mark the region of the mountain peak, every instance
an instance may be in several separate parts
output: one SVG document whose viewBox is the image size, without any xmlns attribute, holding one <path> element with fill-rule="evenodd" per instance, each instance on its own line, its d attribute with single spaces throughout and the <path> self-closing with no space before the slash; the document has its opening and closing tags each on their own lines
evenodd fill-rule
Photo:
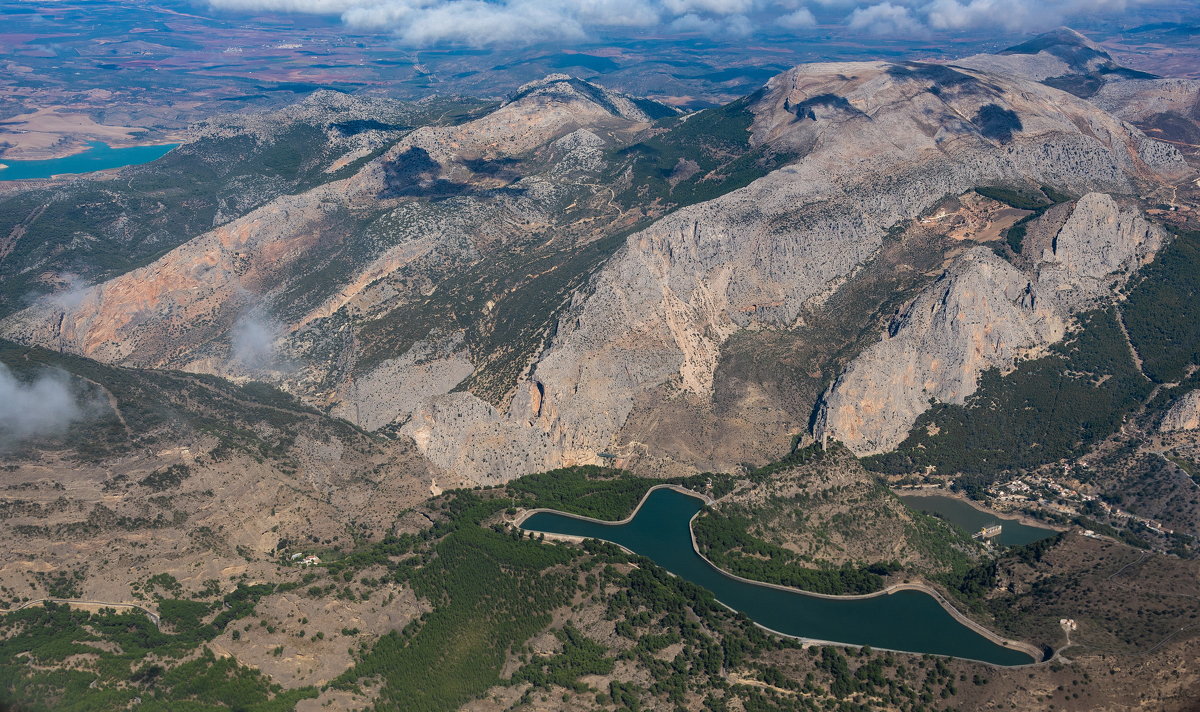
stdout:
<svg viewBox="0 0 1200 712">
<path fill-rule="evenodd" d="M 982 54 L 955 60 L 954 65 L 983 71 L 1017 75 L 1038 81 L 1085 98 L 1091 96 L 1106 82 L 1116 80 L 1157 78 L 1153 75 L 1120 66 L 1105 49 L 1071 28 L 1060 27 L 995 54 Z"/>
<path fill-rule="evenodd" d="M 556 101 L 565 103 L 584 102 L 597 106 L 614 116 L 637 122 L 646 122 L 678 113 L 675 109 L 648 99 L 631 97 L 585 80 L 562 73 L 552 73 L 540 79 L 525 83 L 505 102 L 506 106 L 528 101 Z"/>
<path fill-rule="evenodd" d="M 1103 48 L 1075 30 L 1065 27 L 1060 27 L 1054 30 L 1039 35 L 1030 40 L 1001 51 L 1000 55 L 1035 55 L 1043 52 L 1062 60 L 1073 70 L 1083 73 L 1093 70 L 1100 66 L 1116 66 L 1111 56 Z"/>
</svg>

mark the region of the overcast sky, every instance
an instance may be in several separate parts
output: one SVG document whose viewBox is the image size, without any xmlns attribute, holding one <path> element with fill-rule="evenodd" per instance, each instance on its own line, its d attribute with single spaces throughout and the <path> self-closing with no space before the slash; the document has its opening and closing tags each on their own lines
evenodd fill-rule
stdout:
<svg viewBox="0 0 1200 712">
<path fill-rule="evenodd" d="M 724 38 L 751 37 L 757 32 L 787 30 L 802 31 L 824 24 L 867 35 L 919 38 L 937 32 L 994 28 L 1004 32 L 1039 32 L 1080 19 L 1116 18 L 1138 9 L 1195 3 L 1199 0 L 209 0 L 212 7 L 226 10 L 281 11 L 339 16 L 350 27 L 389 33 L 402 43 L 416 47 L 451 44 L 483 46 L 590 40 L 602 36 L 651 32 L 697 32 Z"/>
</svg>

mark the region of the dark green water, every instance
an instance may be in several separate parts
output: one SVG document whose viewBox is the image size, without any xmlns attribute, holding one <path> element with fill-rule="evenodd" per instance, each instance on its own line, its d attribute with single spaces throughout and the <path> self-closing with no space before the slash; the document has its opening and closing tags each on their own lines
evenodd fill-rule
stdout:
<svg viewBox="0 0 1200 712">
<path fill-rule="evenodd" d="M 596 538 L 613 542 L 652 560 L 674 574 L 710 590 L 723 604 L 742 612 L 761 625 L 775 631 L 799 637 L 905 651 L 960 657 L 1005 665 L 1018 665 L 1033 662 L 1029 655 L 996 644 L 959 623 L 930 596 L 919 591 L 908 591 L 862 599 L 832 600 L 745 582 L 728 577 L 702 559 L 691 546 L 690 520 L 703 506 L 698 498 L 665 488 L 653 491 L 631 522 L 619 526 L 552 513 L 536 513 L 521 525 L 528 530 Z"/>
<path fill-rule="evenodd" d="M 902 495 L 898 497 L 910 508 L 932 514 L 939 515 L 951 523 L 973 534 L 986 526 L 997 524 L 1002 526 L 1001 534 L 993 540 L 1004 546 L 1022 546 L 1054 535 L 1056 531 L 1048 528 L 1026 525 L 1014 520 L 1003 519 L 989 513 L 981 511 L 967 503 L 955 498 L 942 495 Z"/>
<path fill-rule="evenodd" d="M 8 167 L 0 170 L 0 181 L 11 180 L 46 178 L 61 174 L 76 174 L 145 163 L 158 159 L 174 148 L 177 144 L 113 148 L 102 142 L 90 142 L 87 151 L 62 158 L 41 160 L 6 160 L 0 157 L 0 162 Z"/>
</svg>

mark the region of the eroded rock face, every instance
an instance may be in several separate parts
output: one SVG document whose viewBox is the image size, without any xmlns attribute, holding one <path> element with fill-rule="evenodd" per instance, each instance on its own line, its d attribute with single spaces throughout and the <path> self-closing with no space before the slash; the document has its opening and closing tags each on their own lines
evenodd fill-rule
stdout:
<svg viewBox="0 0 1200 712">
<path fill-rule="evenodd" d="M 472 481 L 483 483 L 503 482 L 513 478 L 513 472 L 527 473 L 543 471 L 557 466 L 560 461 L 559 451 L 554 441 L 532 423 L 506 417 L 490 405 L 468 393 L 458 392 L 426 400 L 401 431 L 412 438 L 425 457 L 438 466 Z M 447 432 L 454 433 L 457 437 L 446 437 Z M 461 447 L 465 441 L 471 447 Z"/>
<path fill-rule="evenodd" d="M 418 342 L 401 357 L 386 360 L 368 373 L 347 383 L 336 399 L 332 414 L 344 418 L 367 430 L 373 431 L 392 423 L 407 421 L 427 398 L 448 393 L 475 370 L 464 345 L 462 331 L 444 337 Z"/>
<path fill-rule="evenodd" d="M 281 310 L 291 312 L 275 330 L 275 346 L 282 351 L 318 338 L 296 333 L 342 312 L 364 313 L 397 297 L 382 284 L 390 276 L 420 269 L 426 263 L 468 263 L 478 258 L 481 245 L 505 242 L 535 226 L 549 225 L 568 192 L 569 180 L 596 180 L 576 173 L 593 168 L 604 141 L 583 127 L 627 130 L 650 117 L 629 98 L 559 74 L 522 87 L 517 97 L 479 119 L 454 126 L 427 126 L 413 131 L 351 177 L 281 198 L 193 239 L 148 265 L 62 299 L 50 300 L 11 316 L 0 328 L 8 338 L 62 349 L 108 362 L 149 367 L 166 367 L 236 376 L 246 376 L 231 357 L 231 333 L 245 312 L 282 299 Z M 215 121 L 204 132 L 263 134 L 292 118 L 311 117 L 317 104 L 327 113 L 345 110 L 347 118 L 360 118 L 363 108 L 328 92 L 306 99 L 289 112 L 277 112 L 259 120 Z M 501 168 L 514 156 L 560 139 L 557 182 L 537 176 L 511 176 Z M 339 262 L 349 259 L 338 251 L 354 254 L 341 283 L 313 288 L 280 298 L 277 294 L 333 254 Z M 375 223 L 376 234 L 358 235 L 356 220 L 395 207 Z M 444 184 L 459 192 L 435 201 L 411 200 Z M 510 183 L 521 177 L 512 197 L 487 192 Z M 305 369 L 312 370 L 308 353 L 291 354 Z M 428 395 L 442 393 L 440 377 Z M 325 402 L 324 396 L 304 392 L 313 400 Z M 305 379 L 321 383 L 323 373 Z"/>
<path fill-rule="evenodd" d="M 616 223 L 628 214 L 607 199 L 609 188 L 595 186 L 607 136 L 644 129 L 647 114 L 633 101 L 555 76 L 522 90 L 515 100 L 472 122 L 416 130 L 350 178 L 280 200 L 187 244 L 150 266 L 89 289 L 76 304 L 30 308 L 0 325 L 6 335 L 115 362 L 227 372 L 228 331 L 256 294 L 287 301 L 282 340 L 313 355 L 293 390 L 371 426 L 410 418 L 403 428 L 430 461 L 465 478 L 494 482 L 548 467 L 594 461 L 597 452 L 654 448 L 625 427 L 634 413 L 652 421 L 663 400 L 646 397 L 648 390 L 710 400 L 722 346 L 738 330 L 790 329 L 805 306 L 850 279 L 879 249 L 893 226 L 921 215 L 942 199 L 982 185 L 1049 185 L 1075 193 L 1137 191 L 1140 182 L 1172 180 L 1187 170 L 1178 152 L 1077 98 L 1025 79 L 920 63 L 869 62 L 804 65 L 774 78 L 752 105 L 751 144 L 797 158 L 791 164 L 721 198 L 685 207 L 636 234 L 575 294 L 544 349 L 530 366 L 510 403 L 496 407 L 452 388 L 468 365 L 462 350 L 426 355 L 417 350 L 372 367 L 350 387 L 329 374 L 353 370 L 357 326 L 405 300 L 421 300 L 439 287 L 419 265 L 453 265 L 480 258 L 535 230 L 555 231 L 557 219 L 582 197 Z M 965 397 L 974 374 L 1051 338 L 1061 327 L 1038 304 L 1039 284 L 1021 296 L 1022 281 L 985 256 L 974 255 L 953 280 L 956 311 L 934 319 L 911 317 L 905 342 L 920 350 L 952 335 L 959 345 L 938 369 L 912 360 L 914 392 L 897 401 L 884 432 L 873 433 L 864 419 L 856 436 L 873 448 L 891 440 L 916 399 Z M 1065 235 L 1058 259 L 1072 280 L 1127 261 L 1125 253 L 1085 256 L 1103 205 L 1096 204 Z M 337 284 L 289 291 L 279 287 L 317 256 L 326 261 L 354 256 Z M 337 252 L 326 249 L 354 235 L 337 222 L 357 212 L 375 215 L 380 236 Z M 510 176 L 509 166 L 534 149 L 557 162 L 543 174 Z M 901 387 L 885 380 L 865 379 L 859 393 Z M 733 467 L 721 453 L 713 453 L 702 467 Z M 945 368 L 959 375 L 924 385 Z M 993 317 L 1002 327 L 979 326 Z"/>
<path fill-rule="evenodd" d="M 1074 76 L 1079 77 L 1091 76 L 1106 70 L 1110 72 L 1119 67 L 1104 49 L 1076 31 L 1065 26 L 1038 36 L 1032 40 L 1010 48 L 996 54 L 980 54 L 956 60 L 954 65 L 992 72 L 1020 76 L 1040 81 L 1056 77 Z"/>
<path fill-rule="evenodd" d="M 861 354 L 830 388 L 820 408 L 815 425 L 816 437 L 838 439 L 860 456 L 894 449 L 907 436 L 915 417 L 928 408 L 930 400 L 960 404 L 975 391 L 979 374 L 988 368 L 1011 365 L 1013 361 L 1063 337 L 1065 326 L 1064 315 L 1042 296 L 1025 275 L 986 248 L 977 246 L 955 261 L 939 281 L 926 290 L 890 323 L 884 338 Z"/>
<path fill-rule="evenodd" d="M 1148 223 L 1134 206 L 1123 207 L 1108 194 L 1090 193 L 1072 203 L 1057 206 L 1032 224 L 1021 252 L 1034 254 L 1032 274 L 1024 273 L 980 246 L 955 261 L 944 277 L 922 294 L 892 322 L 882 340 L 857 357 L 825 394 L 814 425 L 815 437 L 839 439 L 859 456 L 892 450 L 906 438 L 916 418 L 928 408 L 931 401 L 960 404 L 976 390 L 978 377 L 985 369 L 1011 367 L 1018 357 L 1034 354 L 1061 338 L 1070 316 L 1111 293 L 1156 253 L 1165 240 L 1161 229 Z"/>
<path fill-rule="evenodd" d="M 528 399 L 517 397 L 501 420 L 521 426 L 556 465 L 595 461 L 596 451 L 626 453 L 643 445 L 638 434 L 622 431 L 641 393 L 663 385 L 701 397 L 711 397 L 714 371 L 723 344 L 736 330 L 791 326 L 803 304 L 848 277 L 877 250 L 890 226 L 921 213 L 944 196 L 963 193 L 973 186 L 1018 181 L 1064 186 L 1082 192 L 1133 186 L 1134 179 L 1185 170 L 1177 153 L 1073 97 L 1037 84 L 964 72 L 877 63 L 804 65 L 773 79 L 755 110 L 754 140 L 805 155 L 803 159 L 719 199 L 682 209 L 632 237 L 572 305 L 529 377 L 544 394 L 535 413 Z M 1038 301 L 1038 288 L 1007 263 L 980 249 L 955 269 L 938 297 L 929 296 L 922 306 L 947 298 L 941 313 L 909 312 L 905 337 L 871 358 L 878 359 L 843 382 L 846 396 L 837 398 L 822 430 L 856 443 L 858 451 L 875 451 L 898 443 L 931 397 L 961 399 L 973 391 L 978 372 L 1061 338 L 1065 316 Z M 443 467 L 463 464 L 437 455 L 479 450 L 478 427 L 434 418 L 421 429 L 426 454 Z M 999 101 L 1022 122 L 1007 142 L 991 137 L 969 119 Z M 859 398 L 875 403 L 884 417 L 858 410 Z M 701 466 L 728 467 L 735 463 L 714 460 Z M 523 463 L 514 463 L 507 476 L 517 476 Z M 894 359 L 904 357 L 905 368 L 894 369 Z"/>
<path fill-rule="evenodd" d="M 1089 300 L 1111 293 L 1114 284 L 1124 282 L 1133 272 L 1151 259 L 1161 246 L 1163 239 L 1162 230 L 1146 221 L 1136 208 L 1121 208 L 1111 196 L 1099 193 L 1089 193 L 1073 204 L 1068 217 L 1047 245 L 1030 245 L 1041 250 L 1038 268 L 1038 284 L 1043 290 L 1055 293 L 1059 300 L 1071 307 L 1080 308 Z"/>
<path fill-rule="evenodd" d="M 1159 429 L 1162 433 L 1193 430 L 1200 429 L 1200 390 L 1192 390 L 1180 397 L 1170 408 L 1161 421 Z"/>
</svg>

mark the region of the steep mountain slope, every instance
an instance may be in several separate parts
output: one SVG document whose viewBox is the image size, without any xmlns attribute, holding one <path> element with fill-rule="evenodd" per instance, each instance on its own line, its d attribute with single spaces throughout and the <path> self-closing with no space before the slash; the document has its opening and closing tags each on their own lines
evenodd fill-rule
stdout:
<svg viewBox="0 0 1200 712">
<path fill-rule="evenodd" d="M 981 339 L 965 324 L 985 321 L 982 311 L 909 330 L 915 354 L 940 338 L 930 328 L 964 334 L 950 374 L 912 373 L 891 416 L 854 428 L 876 429 L 871 450 L 897 442 L 931 397 L 965 398 L 979 372 L 1044 347 L 1063 335 L 1067 316 L 1153 252 L 1160 239 L 1128 206 L 1120 210 L 1105 194 L 1139 194 L 1183 180 L 1190 173 L 1179 152 L 1076 97 L 1018 76 L 928 64 L 872 63 L 804 65 L 774 78 L 762 91 L 722 108 L 683 117 L 560 74 L 529 84 L 500 106 L 455 125 L 418 127 L 349 175 L 274 200 L 171 251 L 152 264 L 59 300 L 40 303 L 0 322 L 5 335 L 113 362 L 265 379 L 361 425 L 409 436 L 433 465 L 475 481 L 495 481 L 566 464 L 593 462 L 598 451 L 610 451 L 652 469 L 725 468 L 783 450 L 793 434 L 804 431 L 823 383 L 875 340 L 886 313 L 909 302 L 957 257 L 964 312 L 985 309 L 1008 333 L 990 354 L 967 354 Z M 939 232 L 935 213 L 978 186 L 1089 197 L 1021 225 L 1037 245 L 1042 225 L 1071 216 L 1060 245 L 1041 246 L 1040 267 L 1026 251 L 1010 255 L 1018 269 L 969 246 L 1001 237 L 991 222 L 1020 214 L 987 207 L 976 238 Z M 752 364 L 752 343 L 793 353 L 797 368 L 783 379 Z M 1089 227 L 1117 220 L 1096 261 Z M 823 415 L 816 434 L 855 439 Z M 1021 307 L 1022 273 L 1039 276 Z"/>
<path fill-rule="evenodd" d="M 929 210 L 940 199 L 984 184 L 1049 184 L 1078 194 L 1097 189 L 1129 193 L 1139 181 L 1167 180 L 1186 173 L 1178 153 L 1075 98 L 1037 84 L 934 66 L 873 64 L 803 66 L 774 79 L 755 106 L 754 141 L 784 147 L 804 158 L 724 197 L 680 210 L 629 239 L 626 245 L 577 298 L 507 414 L 474 404 L 469 394 L 453 394 L 433 402 L 406 427 L 436 465 L 501 477 L 536 464 L 589 461 L 599 449 L 633 454 L 643 433 L 621 431 L 636 409 L 657 407 L 656 400 L 709 398 L 722 344 L 740 330 L 792 327 L 803 305 L 837 288 L 880 248 L 891 226 Z M 500 439 L 512 445 L 502 453 L 517 460 L 510 466 L 476 459 Z M 704 466 L 730 466 L 718 456 Z M 648 389 L 664 389 L 647 398 Z"/>
<path fill-rule="evenodd" d="M 572 244 L 596 238 L 593 221 L 606 214 L 605 230 L 626 220 L 595 186 L 598 157 L 607 141 L 589 130 L 575 131 L 585 124 L 602 134 L 626 132 L 648 121 L 648 115 L 631 100 L 595 89 L 587 94 L 566 77 L 553 77 L 523 89 L 516 99 L 474 121 L 452 128 L 425 126 L 411 133 L 351 177 L 288 195 L 196 239 L 145 268 L 84 292 L 77 303 L 64 310 L 62 325 L 46 322 L 43 309 L 35 308 L 14 320 L 16 332 L 52 331 L 75 351 L 111 361 L 236 373 L 271 370 L 240 362 L 230 342 L 237 323 L 261 312 L 267 342 L 287 331 L 293 335 L 292 356 L 305 360 L 312 372 L 296 374 L 306 395 L 339 384 L 338 364 L 362 359 L 364 371 L 393 355 L 400 355 L 435 327 L 454 332 L 465 319 L 446 311 L 465 307 L 458 298 L 448 304 L 427 304 L 435 283 L 467 273 L 488 254 L 526 255 L 527 268 L 553 272 L 567 245 L 539 248 L 552 235 Z M 361 355 L 342 354 L 347 319 L 373 321 Z M 510 278 L 511 273 L 487 274 L 482 296 L 497 298 L 495 280 Z M 485 299 L 468 308 L 474 321 Z M 387 318 L 413 301 L 427 302 Z M 500 359 L 498 347 L 480 358 Z M 496 273 L 492 262 L 481 267 Z"/>
<path fill-rule="evenodd" d="M 1173 144 L 1186 156 L 1195 157 L 1200 140 L 1200 81 L 1192 79 L 1162 78 L 1122 67 L 1101 47 L 1069 28 L 1060 28 L 994 55 L 977 55 L 955 60 L 953 65 L 1033 79 L 1085 98 L 1118 117 L 1135 124 L 1150 136 Z"/>
<path fill-rule="evenodd" d="M 52 292 L 71 291 L 118 275 L 145 264 L 197 235 L 284 195 L 339 177 L 418 124 L 447 120 L 481 103 L 442 99 L 410 103 L 352 97 L 322 90 L 289 107 L 268 114 L 220 116 L 190 128 L 184 143 L 161 159 L 146 165 L 53 181 L 5 182 L 0 188 L 0 314 L 7 314 L 29 305 L 31 298 Z"/>
<path fill-rule="evenodd" d="M 895 449 L 907 436 L 917 416 L 928 408 L 930 401 L 960 404 L 975 392 L 978 375 L 991 368 L 1008 369 L 1019 359 L 1035 356 L 1063 337 L 1071 314 L 1110 294 L 1152 257 L 1164 241 L 1165 231 L 1146 222 L 1134 205 L 1121 208 L 1109 195 L 1093 192 L 1070 204 L 1058 206 L 1029 224 L 1020 252 L 1033 271 L 1025 273 L 981 246 L 957 259 L 938 282 L 928 288 L 892 320 L 883 339 L 856 358 L 825 394 L 813 429 L 817 438 L 837 438 L 861 456 Z"/>
<path fill-rule="evenodd" d="M 1120 66 L 1107 51 L 1071 28 L 1062 27 L 992 55 L 976 55 L 954 61 L 954 65 L 992 72 L 1016 75 L 1036 80 L 1084 98 L 1092 97 L 1106 82 L 1130 79 L 1155 79 L 1154 75 Z"/>
</svg>

